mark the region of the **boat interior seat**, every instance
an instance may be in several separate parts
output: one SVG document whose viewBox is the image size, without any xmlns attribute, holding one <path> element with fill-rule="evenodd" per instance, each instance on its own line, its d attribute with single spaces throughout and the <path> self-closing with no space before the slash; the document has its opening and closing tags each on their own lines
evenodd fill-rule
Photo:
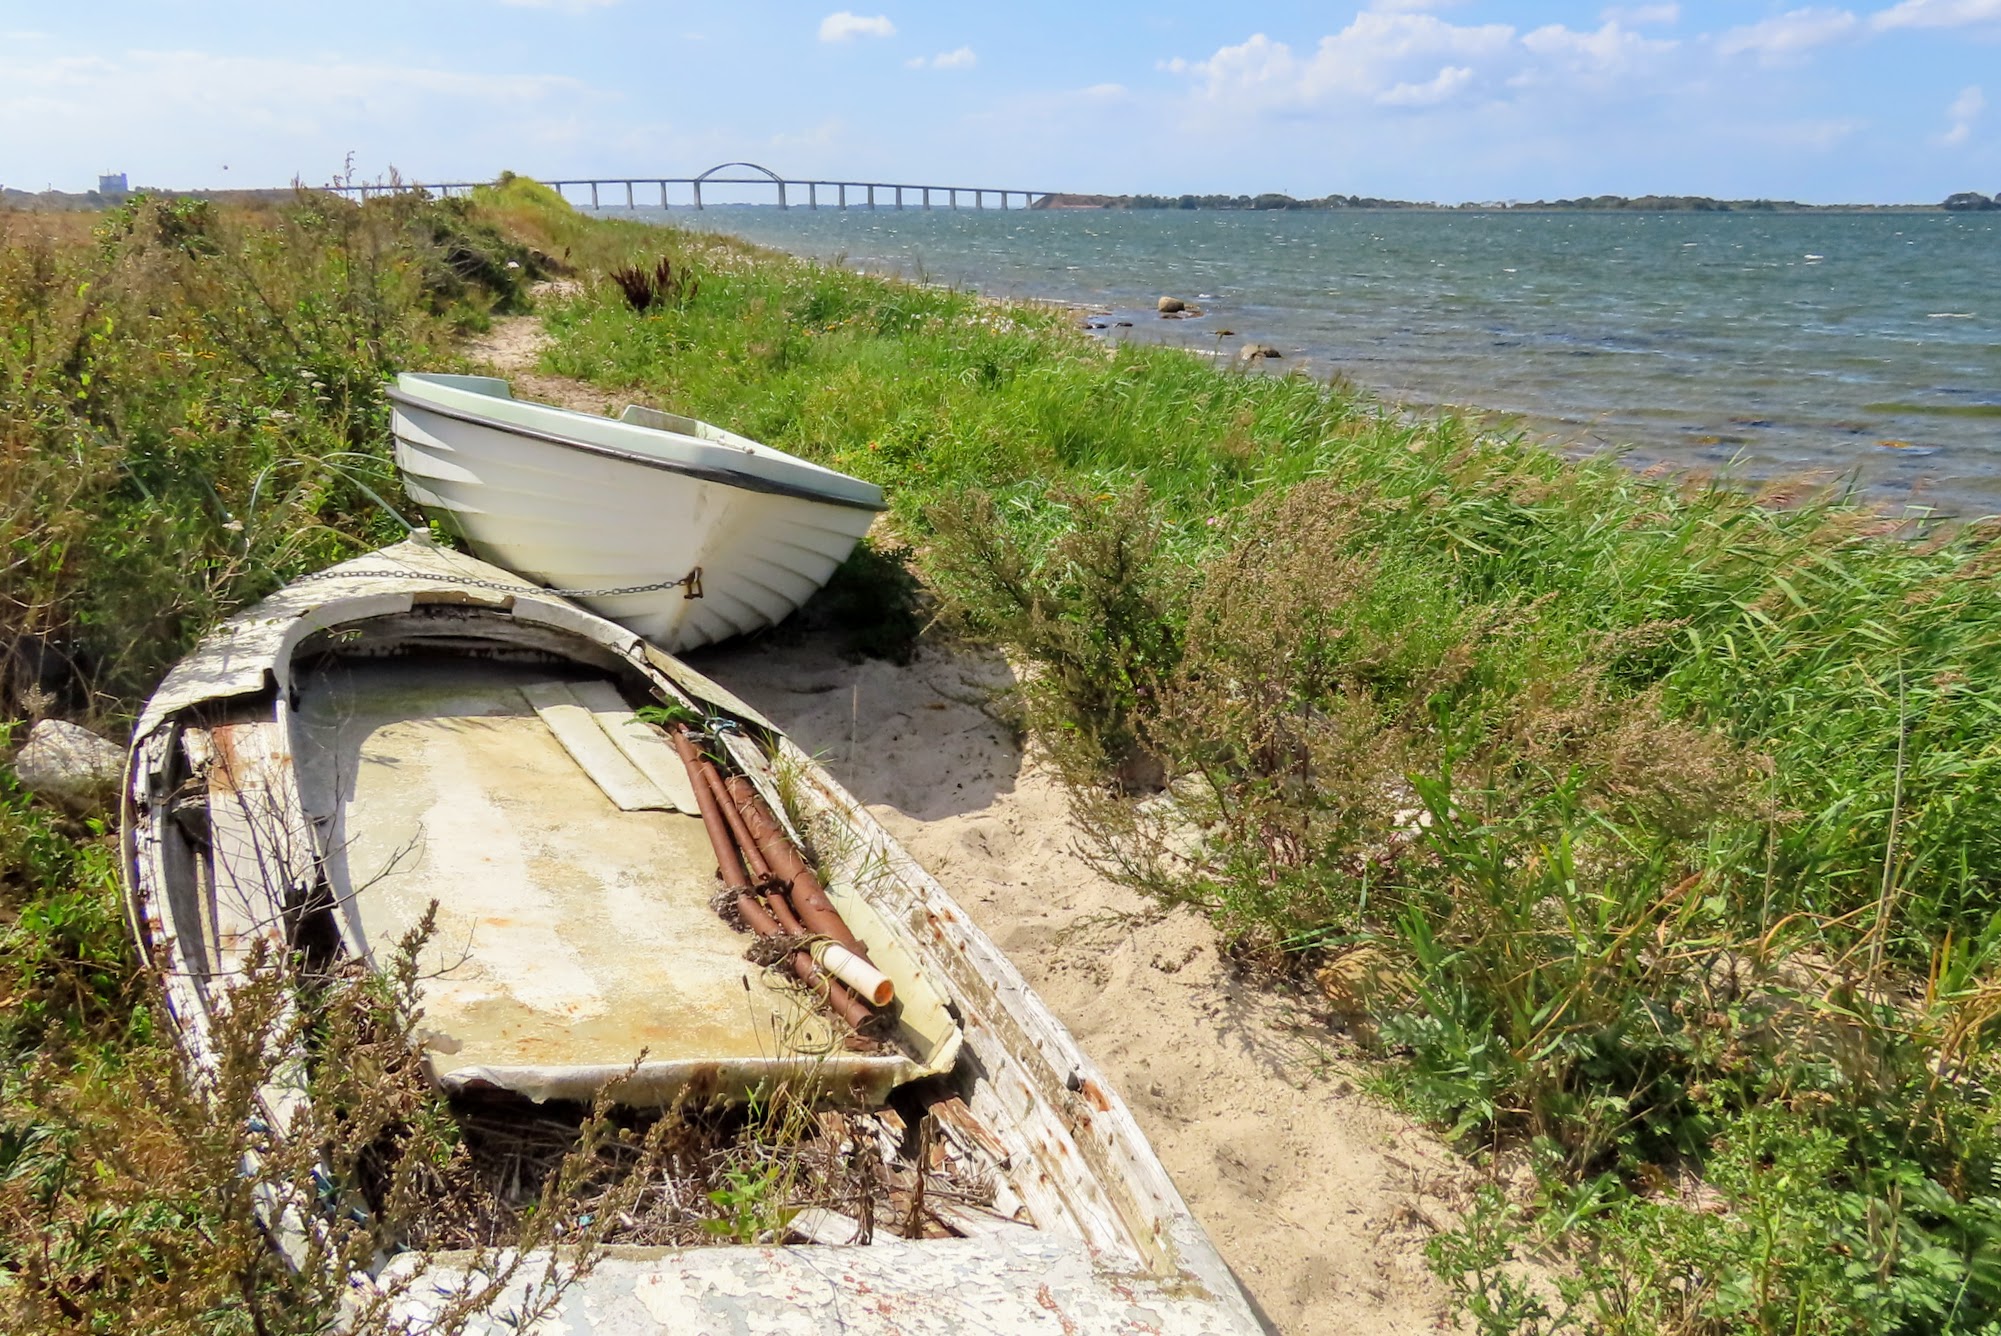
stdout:
<svg viewBox="0 0 2001 1336">
<path fill-rule="evenodd" d="M 327 876 L 346 938 L 382 967 L 436 904 L 434 928 L 418 952 L 424 1036 L 435 1071 L 524 1091 L 549 1088 L 552 1069 L 617 1069 L 637 1061 L 734 1061 L 824 1053 L 837 1042 L 830 1025 L 805 999 L 744 959 L 745 941 L 714 912 L 715 859 L 684 774 L 677 786 L 663 757 L 681 765 L 664 739 L 633 717 L 603 678 L 554 679 L 548 665 L 420 658 L 327 660 L 309 674 L 296 718 L 306 810 L 324 814 Z"/>
</svg>

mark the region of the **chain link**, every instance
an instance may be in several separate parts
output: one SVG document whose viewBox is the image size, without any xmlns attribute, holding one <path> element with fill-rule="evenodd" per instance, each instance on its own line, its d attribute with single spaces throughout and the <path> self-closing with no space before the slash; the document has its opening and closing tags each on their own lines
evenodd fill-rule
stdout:
<svg viewBox="0 0 2001 1336">
<path fill-rule="evenodd" d="M 529 592 L 567 598 L 601 598 L 655 592 L 675 588 L 683 588 L 685 600 L 702 599 L 702 567 L 696 566 L 687 576 L 634 586 L 572 589 L 538 587 L 481 578 L 410 570 L 354 571 L 335 567 L 301 576 L 295 583 L 329 579 L 412 579 L 513 593 Z"/>
</svg>

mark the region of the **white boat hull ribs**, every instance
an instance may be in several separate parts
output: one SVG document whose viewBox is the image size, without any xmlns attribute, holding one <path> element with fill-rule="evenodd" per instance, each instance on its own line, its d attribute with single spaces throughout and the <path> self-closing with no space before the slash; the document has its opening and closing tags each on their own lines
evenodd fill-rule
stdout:
<svg viewBox="0 0 2001 1336">
<path fill-rule="evenodd" d="M 635 408 L 618 421 L 510 398 L 504 382 L 479 377 L 405 375 L 392 393 L 396 457 L 410 498 L 485 558 L 555 590 L 625 589 L 680 580 L 700 570 L 700 597 L 680 587 L 581 599 L 588 607 L 672 652 L 761 629 L 782 620 L 823 586 L 883 508 L 880 489 L 701 423 Z"/>
</svg>

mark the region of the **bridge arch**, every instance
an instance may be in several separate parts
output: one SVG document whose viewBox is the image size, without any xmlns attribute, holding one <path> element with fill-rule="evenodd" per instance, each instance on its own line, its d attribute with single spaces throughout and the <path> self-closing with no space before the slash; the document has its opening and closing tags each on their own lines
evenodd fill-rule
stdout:
<svg viewBox="0 0 2001 1336">
<path fill-rule="evenodd" d="M 784 178 L 764 165 L 743 161 L 733 161 L 716 165 L 697 175 L 693 180 L 698 184 L 710 178 L 719 172 L 734 167 L 742 167 L 762 173 L 775 184 L 784 185 Z"/>
<path fill-rule="evenodd" d="M 761 173 L 773 183 L 777 191 L 779 208 L 789 208 L 786 191 L 786 180 L 768 167 L 747 161 L 736 161 L 719 164 L 706 170 L 691 180 L 695 207 L 699 210 L 703 207 L 702 194 L 702 184 L 720 172 L 733 168 L 742 168 Z"/>
</svg>

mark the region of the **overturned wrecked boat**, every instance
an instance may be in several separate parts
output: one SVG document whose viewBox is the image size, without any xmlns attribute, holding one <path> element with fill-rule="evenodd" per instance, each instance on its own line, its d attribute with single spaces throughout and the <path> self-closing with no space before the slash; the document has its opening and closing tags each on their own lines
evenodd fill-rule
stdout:
<svg viewBox="0 0 2001 1336">
<path fill-rule="evenodd" d="M 210 1033 L 253 954 L 312 953 L 375 963 L 434 905 L 437 930 L 424 947 L 422 1039 L 432 1079 L 451 1092 L 521 1102 L 588 1098 L 605 1087 L 631 1105 L 750 1097 L 779 1085 L 810 1088 L 848 1142 L 879 1140 L 917 1190 L 909 1218 L 924 1215 L 924 1185 L 937 1167 L 985 1185 L 972 1206 L 942 1200 L 901 1236 L 815 1209 L 759 1244 L 615 1248 L 535 1329 L 588 1334 L 714 1331 L 1250 1333 L 1260 1329 L 1251 1309 L 1117 1095 L 1006 959 L 853 798 L 752 708 L 632 633 L 490 565 L 413 540 L 294 584 L 220 628 L 166 678 L 136 725 L 122 825 L 128 905 L 141 950 L 164 965 L 169 1015 L 192 1065 L 216 1062 Z M 451 1293 L 487 1263 L 478 1253 L 408 1252 L 382 1265 L 420 1326 L 425 1293 Z M 790 937 L 763 971 L 744 965 L 744 934 L 770 914 L 811 920 L 821 895 L 852 935 L 858 962 L 826 950 L 835 928 Z M 789 851 L 806 850 L 818 867 L 785 866 Z"/>
<path fill-rule="evenodd" d="M 551 588 L 577 591 L 586 606 L 673 652 L 763 628 L 784 618 L 824 584 L 885 506 L 880 488 L 702 422 L 634 405 L 616 419 L 513 398 L 507 381 L 485 377 L 404 373 L 390 390 L 396 457 L 409 497 L 483 557 Z"/>
</svg>

